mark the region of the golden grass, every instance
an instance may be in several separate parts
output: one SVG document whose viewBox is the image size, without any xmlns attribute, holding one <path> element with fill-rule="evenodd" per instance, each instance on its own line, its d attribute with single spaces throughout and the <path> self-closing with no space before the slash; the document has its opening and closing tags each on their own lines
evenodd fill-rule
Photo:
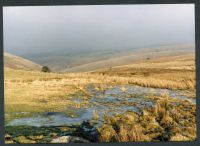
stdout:
<svg viewBox="0 0 200 146">
<path fill-rule="evenodd" d="M 124 83 L 135 84 L 141 86 L 158 88 L 177 89 L 190 89 L 195 90 L 196 86 L 195 65 L 195 58 L 194 54 L 189 54 L 187 55 L 182 55 L 174 57 L 167 57 L 148 61 L 144 62 L 139 62 L 134 64 L 122 66 L 114 67 L 110 70 L 101 70 L 93 72 L 94 74 L 96 73 L 100 73 L 104 75 L 104 76 L 109 75 L 112 80 L 113 81 L 119 83 Z"/>
<path fill-rule="evenodd" d="M 145 136 L 142 131 L 142 127 L 139 125 L 135 123 L 130 126 L 131 125 L 120 125 L 119 130 L 120 131 L 116 131 L 112 126 L 108 125 L 103 125 L 99 131 L 100 135 L 99 136 L 99 142 L 132 142 L 143 141 L 147 141 L 149 140 L 148 136 Z"/>
<path fill-rule="evenodd" d="M 148 136 L 144 135 L 143 130 L 143 129 L 140 124 L 139 124 L 136 122 L 138 118 L 136 114 L 132 114 L 128 113 L 123 115 L 124 116 L 117 114 L 114 116 L 109 116 L 109 114 L 108 113 L 104 113 L 104 124 L 100 127 L 98 129 L 99 136 L 98 137 L 98 141 L 101 142 L 119 142 L 138 141 L 147 141 L 149 140 Z"/>
<path fill-rule="evenodd" d="M 142 86 L 147 87 L 162 88 L 173 89 L 184 89 L 195 90 L 196 85 L 195 70 L 178 69 L 170 69 L 165 67 L 167 63 L 165 58 L 165 63 L 163 60 L 159 61 L 145 62 L 135 65 L 135 67 L 127 66 L 129 67 L 117 67 L 113 69 L 109 72 L 103 71 L 94 72 L 90 73 L 68 73 L 64 74 L 54 73 L 45 73 L 37 71 L 27 71 L 5 68 L 4 72 L 5 78 L 4 82 L 5 88 L 5 111 L 10 113 L 15 112 L 29 112 L 33 113 L 36 112 L 57 111 L 61 111 L 65 107 L 72 107 L 79 108 L 87 105 L 87 97 L 90 96 L 84 88 L 89 84 L 95 84 L 95 89 L 99 91 L 103 91 L 110 86 L 114 85 L 125 84 L 130 84 Z M 191 62 L 192 58 L 194 61 L 194 56 L 188 56 L 184 61 L 184 57 L 179 57 L 175 61 L 181 62 L 179 66 L 180 67 L 185 64 L 193 65 L 195 64 Z M 77 103 L 70 100 L 69 96 L 78 93 L 84 94 L 83 102 Z M 159 62 L 158 66 L 152 65 L 157 63 Z M 163 62 L 165 65 L 161 66 Z M 178 64 L 176 62 L 175 68 Z M 173 67 L 173 64 L 169 66 Z M 123 87 L 121 90 L 124 91 Z M 187 63 L 188 60 L 190 63 Z M 139 65 L 140 68 L 137 67 Z"/>
<path fill-rule="evenodd" d="M 196 118 L 195 109 L 195 105 L 191 105 L 189 102 L 177 101 L 172 100 L 166 92 L 162 96 L 157 99 L 155 106 L 151 109 L 144 109 L 142 116 L 132 112 L 127 112 L 123 114 L 117 114 L 110 116 L 107 114 L 104 115 L 104 124 L 98 128 L 99 136 L 99 142 L 122 142 L 145 141 L 192 141 L 196 139 Z M 185 112 L 185 108 L 192 108 L 192 109 Z M 177 102 L 177 106 L 174 105 L 174 102 Z"/>
<path fill-rule="evenodd" d="M 157 101 L 157 103 L 154 109 L 155 109 L 155 114 L 157 117 L 157 121 L 162 122 L 160 121 L 165 121 L 167 119 L 168 115 L 168 107 L 169 109 L 168 104 L 168 95 L 169 94 L 165 93 L 163 94 L 163 98 Z"/>
<path fill-rule="evenodd" d="M 190 139 L 189 138 L 178 133 L 179 134 L 174 135 L 176 136 L 171 137 L 170 141 L 190 141 Z"/>
<path fill-rule="evenodd" d="M 18 56 L 16 56 L 12 54 L 4 52 L 4 66 L 16 69 L 29 70 L 36 70 L 40 71 L 42 67 L 42 66 L 39 65 L 35 63 L 30 61 L 31 60 L 27 60 L 24 58 L 22 58 Z"/>
<path fill-rule="evenodd" d="M 149 141 L 149 140 L 148 136 L 145 136 L 142 130 L 142 127 L 139 125 L 134 123 L 130 126 L 122 125 L 120 126 L 120 130 L 118 135 L 117 137 L 117 141 L 121 142 L 134 141 L 132 142 L 143 141 Z"/>
</svg>

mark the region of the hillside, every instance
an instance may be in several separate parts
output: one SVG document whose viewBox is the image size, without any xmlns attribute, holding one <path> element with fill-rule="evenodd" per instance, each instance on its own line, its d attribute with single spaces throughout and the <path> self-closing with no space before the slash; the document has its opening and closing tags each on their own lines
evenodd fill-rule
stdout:
<svg viewBox="0 0 200 146">
<path fill-rule="evenodd" d="M 151 46 L 147 48 L 124 48 L 118 49 L 108 48 L 94 49 L 96 48 L 80 49 L 82 48 L 71 50 L 64 49 L 61 51 L 55 51 L 49 50 L 45 52 L 38 52 L 27 54 L 23 54 L 22 57 L 44 66 L 49 66 L 52 71 L 57 72 L 81 72 L 90 71 L 98 69 L 107 68 L 114 66 L 131 64 L 137 61 L 144 61 L 148 58 L 152 59 L 155 58 L 166 56 L 175 56 L 173 55 L 181 54 L 194 53 L 194 44 L 177 44 L 175 45 L 152 46 Z"/>
<path fill-rule="evenodd" d="M 4 51 L 4 67 L 12 68 L 13 69 L 28 70 L 41 70 L 41 66 L 33 62 L 18 56 L 13 55 L 9 53 L 5 53 Z"/>
<path fill-rule="evenodd" d="M 36 54 L 22 55 L 22 58 L 11 54 L 5 53 L 5 66 L 15 69 L 32 70 L 40 70 L 41 66 L 39 65 L 48 66 L 54 72 L 72 72 L 70 73 L 77 72 L 84 72 L 93 71 L 101 69 L 108 69 L 117 66 L 130 65 L 142 61 L 142 62 L 149 61 L 159 58 L 168 57 L 187 54 L 194 54 L 195 50 L 194 44 L 180 44 L 176 45 L 169 45 L 154 47 L 145 48 L 141 48 L 135 49 L 137 48 L 130 49 L 110 50 L 103 49 L 96 51 L 90 49 L 86 50 L 66 51 L 54 53 L 52 52 L 47 52 L 46 54 L 40 53 L 42 54 Z M 23 58 L 29 59 L 27 60 Z"/>
<path fill-rule="evenodd" d="M 112 120 L 119 125 L 128 125 L 134 119 L 140 119 L 133 124 L 139 126 L 143 129 L 147 129 L 144 133 L 150 140 L 154 141 L 158 134 L 162 136 L 165 133 L 169 133 L 170 140 L 192 140 L 196 138 L 196 123 L 195 119 L 196 103 L 196 96 L 195 57 L 195 53 L 147 60 L 127 65 L 113 67 L 109 69 L 83 73 L 47 73 L 35 71 L 28 71 L 5 68 L 4 73 L 5 80 L 4 82 L 5 90 L 4 94 L 5 102 L 5 127 L 7 135 L 11 135 L 12 139 L 6 139 L 8 144 L 13 139 L 17 139 L 20 143 L 25 143 L 24 140 L 30 140 L 30 137 L 41 137 L 40 141 L 30 141 L 34 143 L 41 143 L 45 141 L 54 139 L 56 135 L 62 134 L 66 131 L 76 135 L 79 128 L 82 135 L 82 128 L 86 120 L 90 123 L 103 123 L 98 129 L 102 135 L 106 129 L 105 126 L 113 127 L 108 121 Z M 174 131 L 179 131 L 176 133 L 181 134 L 186 129 L 190 130 L 183 136 L 174 136 Z M 114 112 L 116 116 L 111 117 L 108 113 Z M 167 123 L 170 130 L 164 131 Z M 149 134 L 147 126 L 152 129 Z M 143 119 L 150 117 L 147 122 Z M 55 135 L 48 135 L 55 132 Z M 130 133 L 128 129 L 126 133 Z M 143 134 L 143 130 L 139 133 Z M 155 139 L 152 135 L 156 135 Z M 166 118 L 162 118 L 166 115 Z M 73 126 L 77 123 L 77 126 Z"/>
<path fill-rule="evenodd" d="M 118 54 L 118 56 L 112 57 L 111 58 L 98 61 L 94 61 L 83 65 L 73 67 L 65 69 L 64 72 L 84 72 L 96 70 L 101 69 L 107 69 L 111 67 L 117 66 L 124 65 L 132 64 L 141 61 L 150 61 L 150 60 L 159 58 L 164 57 L 168 57 L 180 55 L 189 54 L 194 54 L 195 48 L 194 50 L 194 45 L 189 44 L 186 44 L 182 45 L 176 45 L 164 46 L 149 48 L 144 48 L 131 51 L 133 52 L 128 52 L 125 54 Z"/>
<path fill-rule="evenodd" d="M 177 75 L 179 78 L 181 73 L 184 77 L 187 74 L 191 74 L 189 73 L 195 74 L 195 55 L 193 54 L 185 54 L 183 55 L 172 56 L 159 58 L 146 61 L 142 61 L 135 63 L 127 65 L 117 66 L 110 68 L 104 69 L 100 69 L 95 71 L 91 71 L 91 73 L 97 73 L 109 75 L 125 76 L 144 77 L 152 77 L 156 79 L 160 78 L 163 74 L 163 79 L 169 78 L 175 80 L 177 79 L 173 78 Z"/>
</svg>

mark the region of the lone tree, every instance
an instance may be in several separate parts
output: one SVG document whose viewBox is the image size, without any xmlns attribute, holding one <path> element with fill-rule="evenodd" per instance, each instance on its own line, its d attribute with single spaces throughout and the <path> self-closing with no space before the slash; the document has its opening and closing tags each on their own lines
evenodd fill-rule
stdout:
<svg viewBox="0 0 200 146">
<path fill-rule="evenodd" d="M 45 66 L 42 67 L 42 72 L 50 72 L 50 71 L 49 67 Z"/>
<path fill-rule="evenodd" d="M 147 56 L 146 60 L 150 60 L 149 56 L 148 58 Z"/>
</svg>

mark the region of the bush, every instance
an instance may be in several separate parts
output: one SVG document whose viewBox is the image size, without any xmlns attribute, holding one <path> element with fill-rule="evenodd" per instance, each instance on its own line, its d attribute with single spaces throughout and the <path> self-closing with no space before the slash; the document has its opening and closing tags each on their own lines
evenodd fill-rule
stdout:
<svg viewBox="0 0 200 146">
<path fill-rule="evenodd" d="M 146 59 L 147 61 L 151 59 L 149 58 L 148 56 Z"/>
<path fill-rule="evenodd" d="M 49 67 L 45 66 L 42 67 L 42 72 L 50 72 L 50 71 Z"/>
</svg>

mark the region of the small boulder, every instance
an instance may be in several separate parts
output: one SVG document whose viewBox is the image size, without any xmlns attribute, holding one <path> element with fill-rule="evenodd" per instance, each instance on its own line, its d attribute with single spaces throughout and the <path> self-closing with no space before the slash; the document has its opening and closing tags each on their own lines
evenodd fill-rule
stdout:
<svg viewBox="0 0 200 146">
<path fill-rule="evenodd" d="M 51 143 L 69 143 L 70 141 L 70 136 L 61 136 L 63 137 L 59 137 L 52 140 Z"/>
<path fill-rule="evenodd" d="M 28 139 L 24 136 L 19 136 L 13 139 L 18 143 L 23 143 L 27 144 L 32 143 L 36 143 L 36 141 Z"/>
<path fill-rule="evenodd" d="M 71 143 L 69 142 L 74 143 L 88 143 L 89 141 L 80 137 L 72 136 L 61 136 L 63 137 L 59 137 L 52 140 L 51 143 Z"/>
<path fill-rule="evenodd" d="M 14 144 L 16 143 L 12 140 L 5 140 L 5 144 Z"/>
<path fill-rule="evenodd" d="M 7 134 L 5 134 L 5 139 L 8 140 L 6 139 L 11 139 L 12 138 L 11 135 Z"/>
</svg>

